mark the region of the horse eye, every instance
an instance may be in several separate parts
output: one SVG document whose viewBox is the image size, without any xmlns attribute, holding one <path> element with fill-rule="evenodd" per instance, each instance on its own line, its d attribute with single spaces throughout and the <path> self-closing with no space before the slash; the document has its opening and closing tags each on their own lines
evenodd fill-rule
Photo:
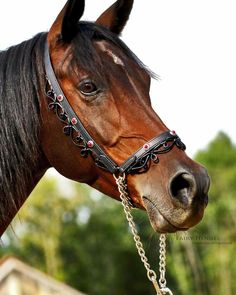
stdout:
<svg viewBox="0 0 236 295">
<path fill-rule="evenodd" d="M 97 94 L 99 90 L 95 84 L 95 83 L 89 80 L 85 80 L 87 81 L 82 81 L 79 85 L 79 89 L 82 94 L 88 96 L 92 96 Z"/>
</svg>

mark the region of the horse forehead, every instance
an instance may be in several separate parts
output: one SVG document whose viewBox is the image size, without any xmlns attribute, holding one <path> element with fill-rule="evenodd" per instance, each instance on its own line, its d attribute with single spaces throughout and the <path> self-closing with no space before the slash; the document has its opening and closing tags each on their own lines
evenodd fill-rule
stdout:
<svg viewBox="0 0 236 295">
<path fill-rule="evenodd" d="M 112 59 L 114 63 L 123 67 L 125 66 L 123 61 L 122 61 L 121 57 L 120 57 L 110 48 L 108 46 L 105 42 L 101 41 L 97 42 L 96 42 L 100 50 L 105 53 Z"/>
</svg>

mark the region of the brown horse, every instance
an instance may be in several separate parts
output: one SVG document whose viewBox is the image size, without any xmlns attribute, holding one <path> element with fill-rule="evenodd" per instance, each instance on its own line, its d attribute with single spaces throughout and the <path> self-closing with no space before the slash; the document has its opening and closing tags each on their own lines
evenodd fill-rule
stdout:
<svg viewBox="0 0 236 295">
<path fill-rule="evenodd" d="M 205 169 L 190 159 L 184 152 L 185 146 L 174 132 L 170 132 L 152 108 L 149 93 L 151 73 L 118 37 L 128 19 L 133 4 L 133 0 L 118 0 L 93 23 L 79 21 L 84 12 L 84 0 L 68 0 L 48 33 L 42 33 L 29 40 L 0 53 L 0 112 L 1 126 L 0 133 L 1 139 L 0 190 L 0 230 L 2 234 L 30 193 L 49 167 L 54 167 L 63 175 L 73 180 L 85 183 L 118 200 L 119 195 L 113 175 L 126 174 L 132 205 L 147 210 L 153 228 L 159 232 L 171 232 L 188 229 L 200 221 L 207 203 L 207 195 L 209 187 L 209 178 Z"/>
</svg>

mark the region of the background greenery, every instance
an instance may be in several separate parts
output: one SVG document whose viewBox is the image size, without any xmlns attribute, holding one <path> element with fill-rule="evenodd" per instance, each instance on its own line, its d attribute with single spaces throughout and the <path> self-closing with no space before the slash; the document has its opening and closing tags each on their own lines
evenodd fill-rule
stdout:
<svg viewBox="0 0 236 295">
<path fill-rule="evenodd" d="M 70 182 L 59 182 L 53 178 L 48 177 L 43 179 L 32 194 L 13 224 L 14 231 L 10 228 L 4 236 L 3 240 L 4 244 L 0 250 L 1 256 L 8 255 L 15 255 L 32 265 L 82 291 L 91 295 L 100 295 L 155 294 L 153 287 L 146 278 L 145 270 L 139 259 L 120 204 L 86 186 Z M 236 148 L 227 135 L 221 132 L 209 145 L 205 150 L 199 152 L 196 156 L 196 160 L 206 166 L 212 179 L 209 204 L 202 222 L 187 233 L 180 233 L 168 236 L 168 257 L 167 270 L 168 284 L 175 294 L 187 295 L 231 295 L 236 294 L 236 204 L 235 200 L 236 190 Z M 154 233 L 144 212 L 134 210 L 135 219 L 138 225 L 147 254 L 153 267 L 158 269 L 158 236 Z"/>
</svg>

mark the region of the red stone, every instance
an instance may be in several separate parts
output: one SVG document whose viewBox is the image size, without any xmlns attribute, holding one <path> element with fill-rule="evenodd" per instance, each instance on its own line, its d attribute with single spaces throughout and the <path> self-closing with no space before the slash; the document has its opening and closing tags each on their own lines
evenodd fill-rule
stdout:
<svg viewBox="0 0 236 295">
<path fill-rule="evenodd" d="M 176 133 L 173 129 L 172 131 L 170 131 L 171 136 L 172 135 L 176 135 Z"/>
<path fill-rule="evenodd" d="M 72 125 L 76 125 L 77 123 L 77 119 L 76 118 L 72 118 L 71 121 Z"/>
<path fill-rule="evenodd" d="M 143 148 L 145 149 L 149 149 L 150 145 L 149 147 L 149 144 L 145 143 L 147 144 L 144 144 Z"/>
<path fill-rule="evenodd" d="M 60 102 L 63 101 L 64 98 L 62 94 L 61 94 L 57 96 L 57 100 Z"/>
<path fill-rule="evenodd" d="M 91 140 L 87 142 L 87 146 L 90 148 L 92 148 L 94 146 L 94 142 Z"/>
</svg>

